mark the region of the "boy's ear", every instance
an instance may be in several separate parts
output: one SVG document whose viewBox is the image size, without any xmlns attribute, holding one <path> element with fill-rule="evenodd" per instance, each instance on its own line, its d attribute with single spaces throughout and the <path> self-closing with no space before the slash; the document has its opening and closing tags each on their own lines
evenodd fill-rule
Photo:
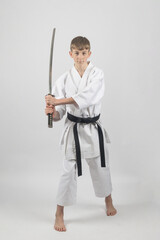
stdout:
<svg viewBox="0 0 160 240">
<path fill-rule="evenodd" d="M 89 54 L 89 58 L 91 56 L 92 52 L 90 50 Z"/>
<path fill-rule="evenodd" d="M 72 53 L 73 52 L 69 51 L 69 54 L 72 58 Z"/>
</svg>

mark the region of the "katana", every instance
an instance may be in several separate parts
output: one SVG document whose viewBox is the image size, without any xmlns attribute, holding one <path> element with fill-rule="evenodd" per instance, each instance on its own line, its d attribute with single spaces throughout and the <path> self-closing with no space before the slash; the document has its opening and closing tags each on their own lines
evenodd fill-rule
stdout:
<svg viewBox="0 0 160 240">
<path fill-rule="evenodd" d="M 54 95 L 52 95 L 52 69 L 53 53 L 54 41 L 55 37 L 55 33 L 56 29 L 54 28 L 53 30 L 51 43 L 50 54 L 49 70 L 49 94 L 47 95 L 50 95 L 54 97 Z M 53 114 L 50 114 L 49 112 L 48 117 L 48 127 L 51 128 L 53 127 Z"/>
</svg>

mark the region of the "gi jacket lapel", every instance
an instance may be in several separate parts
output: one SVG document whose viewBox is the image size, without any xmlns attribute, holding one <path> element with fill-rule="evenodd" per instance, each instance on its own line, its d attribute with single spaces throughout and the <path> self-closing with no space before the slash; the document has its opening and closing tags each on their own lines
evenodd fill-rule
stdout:
<svg viewBox="0 0 160 240">
<path fill-rule="evenodd" d="M 74 65 L 70 72 L 72 81 L 75 89 L 76 90 L 75 93 L 77 93 L 84 89 L 88 84 L 89 82 L 89 77 L 91 72 L 94 67 L 92 63 L 90 61 L 82 77 L 79 74 L 76 68 L 75 67 Z"/>
</svg>

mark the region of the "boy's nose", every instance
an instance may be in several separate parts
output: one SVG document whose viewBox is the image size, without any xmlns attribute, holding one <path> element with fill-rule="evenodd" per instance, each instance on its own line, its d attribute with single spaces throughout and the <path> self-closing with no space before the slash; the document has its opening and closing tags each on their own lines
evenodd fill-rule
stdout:
<svg viewBox="0 0 160 240">
<path fill-rule="evenodd" d="M 83 55 L 81 55 L 79 56 L 78 57 L 79 60 L 83 59 Z"/>
</svg>

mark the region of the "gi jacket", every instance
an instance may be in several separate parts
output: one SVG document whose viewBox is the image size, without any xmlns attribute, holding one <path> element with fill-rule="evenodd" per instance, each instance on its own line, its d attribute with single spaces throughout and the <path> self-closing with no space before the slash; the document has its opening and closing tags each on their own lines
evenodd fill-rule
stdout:
<svg viewBox="0 0 160 240">
<path fill-rule="evenodd" d="M 68 112 L 73 115 L 84 118 L 89 117 L 95 117 L 101 113 L 101 101 L 105 90 L 104 75 L 102 70 L 96 67 L 90 62 L 89 63 L 82 77 L 80 76 L 78 72 L 74 66 L 58 78 L 53 88 L 52 94 L 54 94 L 56 98 L 68 98 L 72 97 L 77 104 L 71 104 L 61 105 L 55 106 L 60 115 L 61 120 L 67 111 Z M 79 140 L 81 148 L 81 154 L 82 158 L 88 158 L 95 157 L 100 155 L 98 133 L 97 127 L 96 123 L 90 124 L 79 123 L 77 127 L 78 131 Z M 75 141 L 74 140 L 73 130 L 74 122 L 72 122 L 66 117 L 64 125 L 64 129 L 61 136 L 60 143 L 60 148 L 64 151 L 65 159 L 76 159 Z M 104 128 L 100 119 L 96 122 L 98 122 L 102 128 L 104 139 L 104 145 L 107 143 L 111 143 L 107 132 Z"/>
</svg>

